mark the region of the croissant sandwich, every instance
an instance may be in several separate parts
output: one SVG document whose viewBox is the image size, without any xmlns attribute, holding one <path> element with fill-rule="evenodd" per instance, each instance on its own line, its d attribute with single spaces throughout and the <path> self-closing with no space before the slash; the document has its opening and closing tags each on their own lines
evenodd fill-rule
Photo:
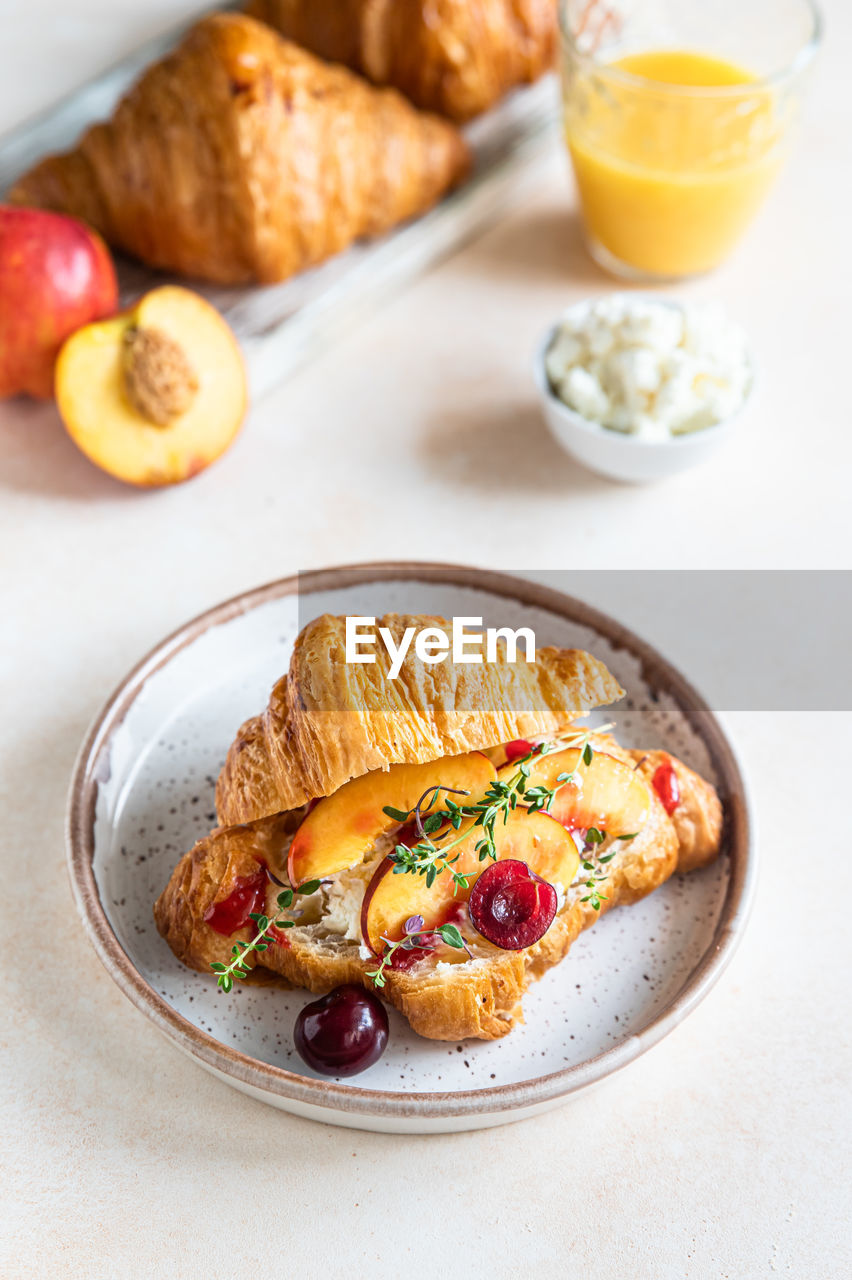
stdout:
<svg viewBox="0 0 852 1280">
<path fill-rule="evenodd" d="M 94 226 L 108 242 L 156 268 L 226 284 L 279 281 L 338 252 L 357 239 L 381 234 L 396 224 L 424 212 L 467 173 L 470 158 L 462 137 L 447 121 L 419 112 L 393 90 L 377 90 L 342 67 L 329 66 L 243 14 L 218 14 L 198 22 L 175 51 L 148 69 L 119 105 L 111 121 L 91 127 L 73 151 L 45 159 L 14 186 L 9 199 L 74 215 Z"/>
<path fill-rule="evenodd" d="M 250 0 L 247 10 L 288 37 L 325 58 L 348 65 L 376 83 L 393 85 L 420 107 L 462 122 L 482 113 L 516 85 L 533 82 L 554 63 L 557 35 L 557 0 Z"/>
<path fill-rule="evenodd" d="M 274 687 L 266 712 L 242 725 L 218 781 L 217 805 L 222 825 L 184 855 L 153 910 L 159 931 L 184 964 L 219 976 L 220 987 L 258 967 L 317 993 L 349 983 L 378 992 L 404 1015 L 418 1034 L 441 1041 L 505 1036 L 522 1018 L 522 997 L 530 982 L 564 958 L 575 938 L 610 908 L 642 898 L 674 874 L 707 865 L 720 850 L 721 804 L 712 786 L 664 751 L 624 750 L 607 732 L 578 729 L 576 718 L 623 695 L 604 665 L 583 651 L 543 648 L 529 661 L 502 648 L 483 665 L 429 664 L 407 652 L 393 677 L 390 657 L 377 649 L 373 664 L 344 662 L 344 620 L 324 615 L 306 627 L 297 640 L 289 671 Z M 448 627 L 440 618 L 391 615 L 376 621 L 397 644 L 409 628 Z"/>
</svg>

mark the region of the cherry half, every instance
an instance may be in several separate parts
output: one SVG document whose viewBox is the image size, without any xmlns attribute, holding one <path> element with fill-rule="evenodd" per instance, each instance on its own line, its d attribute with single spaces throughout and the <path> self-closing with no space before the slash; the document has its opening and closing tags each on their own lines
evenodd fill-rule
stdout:
<svg viewBox="0 0 852 1280">
<path fill-rule="evenodd" d="M 335 1076 L 351 1076 L 364 1071 L 378 1060 L 386 1048 L 389 1030 L 387 1014 L 382 1003 L 375 995 L 354 984 L 346 984 L 337 987 L 326 995 L 304 1007 L 297 1017 L 294 1029 L 294 1046 L 308 1066 L 320 1073 Z"/>
<path fill-rule="evenodd" d="M 519 950 L 532 945 L 543 937 L 552 923 L 557 911 L 558 899 L 555 887 L 533 872 L 525 862 L 513 859 L 506 859 L 492 864 L 483 871 L 474 884 L 469 901 L 470 918 L 478 932 L 500 949 Z"/>
</svg>

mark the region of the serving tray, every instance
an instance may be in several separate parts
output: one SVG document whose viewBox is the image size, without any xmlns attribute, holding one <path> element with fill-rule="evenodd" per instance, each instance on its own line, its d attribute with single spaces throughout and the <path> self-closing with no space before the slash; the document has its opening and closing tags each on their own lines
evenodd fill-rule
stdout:
<svg viewBox="0 0 852 1280">
<path fill-rule="evenodd" d="M 472 176 L 430 212 L 375 241 L 359 244 L 318 266 L 275 286 L 226 288 L 191 282 L 222 312 L 241 343 L 247 363 L 252 393 L 257 399 L 311 355 L 329 346 L 345 328 L 504 212 L 529 185 L 555 139 L 559 90 L 552 74 L 531 87 L 519 90 L 464 130 L 475 156 Z M 147 66 L 173 47 L 191 24 L 187 23 L 152 41 L 39 116 L 0 138 L 0 195 L 45 154 L 69 148 L 90 123 L 108 118 L 120 97 Z M 174 278 L 118 256 L 117 262 L 122 303 L 127 304 L 151 287 Z"/>
<path fill-rule="evenodd" d="M 711 988 L 732 955 L 746 920 L 755 872 L 744 783 L 723 729 L 699 695 L 660 655 L 614 620 L 567 596 L 505 575 L 452 566 L 389 564 L 310 572 L 244 594 L 195 619 L 160 644 L 131 672 L 100 714 L 81 749 L 71 790 L 68 814 L 68 854 L 73 891 L 88 935 L 111 975 L 135 1006 L 178 1047 L 228 1084 L 286 1111 L 334 1124 L 390 1132 L 453 1132 L 502 1124 L 544 1111 L 623 1068 L 677 1026 Z M 577 940 L 566 960 L 534 984 L 524 999 L 525 1023 L 497 1042 L 446 1043 L 419 1039 L 392 1008 L 389 1048 L 378 1063 L 352 1080 L 320 1078 L 301 1061 L 293 1046 L 293 1023 L 308 993 L 239 984 L 227 996 L 217 990 L 213 976 L 184 969 L 155 929 L 151 908 L 182 853 L 214 825 L 213 785 L 238 724 L 265 706 L 271 685 L 287 668 L 295 637 L 306 621 L 324 612 L 363 614 L 366 598 L 369 611 L 481 616 L 490 624 L 533 626 L 538 643 L 584 646 L 606 662 L 629 696 L 607 712 L 625 746 L 665 746 L 716 783 L 725 807 L 726 831 L 722 856 L 701 871 L 673 878 L 641 903 L 613 911 Z"/>
</svg>

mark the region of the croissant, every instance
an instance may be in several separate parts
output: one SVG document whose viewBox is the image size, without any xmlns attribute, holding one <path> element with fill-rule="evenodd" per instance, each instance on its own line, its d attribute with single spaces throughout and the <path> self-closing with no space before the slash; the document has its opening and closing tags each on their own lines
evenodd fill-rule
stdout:
<svg viewBox="0 0 852 1280">
<path fill-rule="evenodd" d="M 703 867 L 718 855 L 721 830 L 721 806 L 713 788 L 681 762 L 666 756 L 677 775 L 680 803 L 671 818 L 650 786 L 652 804 L 647 822 L 634 840 L 615 846 L 600 910 L 590 903 L 582 874 L 566 891 L 564 903 L 541 941 L 523 950 L 507 952 L 478 937 L 471 963 L 439 963 L 427 957 L 412 971 L 388 969 L 382 995 L 402 1012 L 416 1032 L 428 1038 L 448 1040 L 501 1038 L 523 1019 L 521 999 L 529 984 L 562 960 L 579 934 L 612 907 L 640 900 L 676 873 Z M 158 928 L 177 957 L 188 966 L 210 973 L 210 963 L 228 964 L 235 941 L 248 942 L 255 929 L 251 923 L 226 936 L 209 925 L 212 909 L 239 889 L 256 885 L 259 896 L 254 908 L 273 917 L 278 888 L 266 871 L 286 882 L 288 848 L 305 810 L 300 810 L 214 831 L 182 858 L 153 910 Z M 376 961 L 359 947 L 357 920 L 373 863 L 350 869 L 311 898 L 297 927 L 275 936 L 265 953 L 246 952 L 245 965 L 277 973 L 291 985 L 322 993 L 349 981 L 369 987 Z M 591 735 L 589 745 L 640 769 L 650 782 L 661 753 L 623 750 L 610 736 Z"/>
<path fill-rule="evenodd" d="M 593 708 L 619 699 L 624 692 L 602 663 L 583 650 L 540 648 L 534 663 L 511 661 L 502 649 L 495 662 L 465 665 L 444 662 L 424 668 L 410 648 L 395 680 L 389 679 L 390 654 L 377 645 L 374 664 L 351 665 L 343 662 L 345 619 L 325 614 L 305 627 L 297 638 L 288 673 L 274 685 L 266 711 L 243 724 L 230 749 L 216 788 L 217 811 L 222 825 L 240 823 L 299 806 L 313 798 L 330 794 L 350 778 L 397 763 L 421 763 L 522 738 L 556 733 Z M 407 627 L 452 629 L 446 619 L 421 615 L 390 615 L 376 619 L 375 628 L 386 627 L 398 645 Z"/>
<path fill-rule="evenodd" d="M 558 26 L 556 0 L 250 0 L 248 11 L 320 56 L 353 67 L 375 83 L 395 86 L 419 106 L 463 123 L 486 110 L 514 86 L 535 81 L 554 61 Z"/>
<path fill-rule="evenodd" d="M 75 215 L 90 223 L 112 244 L 156 268 L 226 284 L 279 281 L 339 251 L 360 237 L 374 236 L 426 210 L 467 173 L 469 158 L 464 140 L 448 122 L 419 112 L 394 91 L 375 89 L 344 68 L 329 66 L 277 35 L 269 27 L 238 14 L 218 14 L 198 22 L 175 51 L 148 69 L 119 105 L 111 121 L 91 127 L 72 152 L 46 158 L 16 184 L 9 199 Z"/>
</svg>

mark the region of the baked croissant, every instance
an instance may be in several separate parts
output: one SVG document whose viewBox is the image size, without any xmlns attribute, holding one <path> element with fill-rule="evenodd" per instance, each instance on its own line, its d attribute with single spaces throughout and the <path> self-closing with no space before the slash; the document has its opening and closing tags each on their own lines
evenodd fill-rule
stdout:
<svg viewBox="0 0 852 1280">
<path fill-rule="evenodd" d="M 494 662 L 466 665 L 444 662 L 424 668 L 410 648 L 395 680 L 389 679 L 390 656 L 378 645 L 375 664 L 345 664 L 345 619 L 325 614 L 306 626 L 297 638 L 288 673 L 274 685 L 266 711 L 243 724 L 230 749 L 216 788 L 217 813 L 224 826 L 295 808 L 316 797 L 330 794 L 350 778 L 397 763 L 420 763 L 517 739 L 557 733 L 597 706 L 612 703 L 624 692 L 602 663 L 583 650 L 539 648 L 535 663 L 509 661 L 502 649 Z M 376 619 L 375 628 L 386 627 L 398 645 L 407 627 L 452 629 L 446 619 L 421 615 L 390 615 Z"/>
<path fill-rule="evenodd" d="M 463 122 L 483 112 L 516 85 L 533 82 L 554 63 L 557 34 L 557 0 L 250 0 L 248 11 L 320 56 L 355 68 L 374 83 L 394 86 L 419 106 Z"/>
<path fill-rule="evenodd" d="M 589 901 L 584 872 L 565 891 L 564 901 L 542 940 L 522 950 L 504 950 L 469 932 L 472 959 L 445 951 L 425 956 L 409 971 L 387 968 L 383 996 L 403 1013 L 416 1033 L 431 1039 L 500 1038 L 523 1020 L 521 999 L 529 984 L 562 960 L 577 936 L 613 906 L 635 902 L 663 884 L 672 874 L 706 866 L 718 854 L 721 831 L 721 807 L 714 788 L 680 762 L 656 752 L 624 751 L 610 736 L 590 735 L 589 746 L 636 768 L 650 781 L 662 757 L 675 770 L 680 800 L 671 817 L 649 784 L 650 812 L 640 832 L 630 841 L 614 844 L 599 910 Z M 154 910 L 157 927 L 181 962 L 212 975 L 210 963 L 229 964 L 235 942 L 248 942 L 256 930 L 251 921 L 227 935 L 208 924 L 215 907 L 233 896 L 235 889 L 256 893 L 253 910 L 275 918 L 278 888 L 266 871 L 287 883 L 287 852 L 306 810 L 302 809 L 214 831 L 181 859 Z M 342 983 L 359 983 L 370 988 L 377 960 L 359 945 L 360 908 L 376 865 L 375 858 L 338 875 L 303 902 L 303 914 L 295 927 L 274 935 L 266 952 L 245 952 L 245 967 L 263 966 L 295 986 L 323 993 Z"/>
<path fill-rule="evenodd" d="M 46 158 L 16 184 L 9 199 L 78 216 L 100 231 L 108 242 L 156 268 L 226 284 L 279 281 L 338 252 L 358 238 L 381 234 L 397 223 L 427 210 L 466 173 L 470 161 L 464 140 L 448 122 L 419 112 L 394 91 L 375 89 L 342 67 L 329 66 L 277 35 L 269 27 L 238 14 L 218 14 L 197 23 L 174 52 L 147 70 L 118 106 L 111 121 L 91 127 L 72 152 Z"/>
</svg>

